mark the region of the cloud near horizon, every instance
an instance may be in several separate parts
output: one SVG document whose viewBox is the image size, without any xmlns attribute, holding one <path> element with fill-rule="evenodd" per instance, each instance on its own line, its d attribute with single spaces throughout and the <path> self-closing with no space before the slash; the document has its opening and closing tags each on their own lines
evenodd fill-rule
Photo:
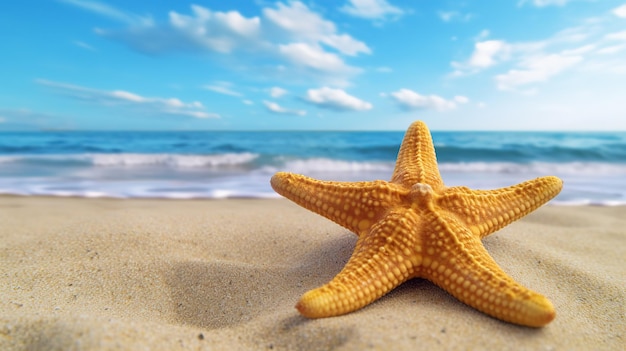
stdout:
<svg viewBox="0 0 626 351">
<path fill-rule="evenodd" d="M 533 83 L 543 82 L 577 64 L 583 60 L 582 56 L 574 55 L 553 54 L 544 56 L 533 57 L 520 64 L 521 69 L 512 69 L 503 74 L 496 75 L 494 79 L 497 83 L 498 90 L 512 90 L 520 86 L 524 86 Z"/>
<path fill-rule="evenodd" d="M 408 111 L 412 111 L 426 109 L 431 109 L 442 112 L 456 109 L 459 104 L 465 104 L 471 101 L 467 97 L 459 95 L 449 100 L 434 94 L 430 95 L 422 95 L 412 90 L 404 88 L 389 94 L 389 95 L 402 110 Z M 383 94 L 385 97 L 387 94 Z"/>
<path fill-rule="evenodd" d="M 59 115 L 59 114 L 36 111 L 26 108 L 18 108 L 8 109 L 0 108 L 0 123 L 2 124 L 3 130 L 54 130 L 75 129 L 70 117 L 71 116 Z"/>
<path fill-rule="evenodd" d="M 267 110 L 272 113 L 278 114 L 289 115 L 304 116 L 308 113 L 304 110 L 300 110 L 290 109 L 285 108 L 274 102 L 264 100 L 263 103 Z"/>
<path fill-rule="evenodd" d="M 203 104 L 197 101 L 186 103 L 177 98 L 146 97 L 130 92 L 122 90 L 115 90 L 109 91 L 90 88 L 66 83 L 58 82 L 42 79 L 37 79 L 35 82 L 40 85 L 47 87 L 60 94 L 83 101 L 109 107 L 117 106 L 135 108 L 148 114 L 169 115 L 175 115 L 184 116 L 202 119 L 211 118 L 220 118 L 218 114 L 207 112 Z"/>
<path fill-rule="evenodd" d="M 325 87 L 318 89 L 309 89 L 304 100 L 319 107 L 341 112 L 350 111 L 366 111 L 372 109 L 373 105 L 370 103 L 357 98 L 347 93 L 344 90 Z"/>
</svg>

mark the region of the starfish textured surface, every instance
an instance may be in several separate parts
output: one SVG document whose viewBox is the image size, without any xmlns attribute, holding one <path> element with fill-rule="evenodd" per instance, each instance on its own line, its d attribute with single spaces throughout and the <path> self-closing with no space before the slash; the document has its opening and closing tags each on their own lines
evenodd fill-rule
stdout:
<svg viewBox="0 0 626 351">
<path fill-rule="evenodd" d="M 543 326 L 555 318 L 555 309 L 547 298 L 522 286 L 506 274 L 490 256 L 482 244 L 481 239 L 533 211 L 557 195 L 562 187 L 562 181 L 556 177 L 542 177 L 505 188 L 490 190 L 473 190 L 466 187 L 446 187 L 440 176 L 431 135 L 426 125 L 419 120 L 410 126 L 400 148 L 391 181 L 347 182 L 323 181 L 292 173 L 278 172 L 271 178 L 271 185 L 275 191 L 298 204 L 339 224 L 358 235 L 355 250 L 343 269 L 327 284 L 304 294 L 295 307 L 308 318 L 330 317 L 355 311 L 378 299 L 408 279 L 420 277 L 430 280 L 466 304 L 496 318 L 521 325 L 536 327 Z"/>
</svg>

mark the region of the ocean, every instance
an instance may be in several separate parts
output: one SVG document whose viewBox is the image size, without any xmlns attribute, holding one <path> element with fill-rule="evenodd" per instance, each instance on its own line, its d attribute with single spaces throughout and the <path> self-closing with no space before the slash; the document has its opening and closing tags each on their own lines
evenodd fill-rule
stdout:
<svg viewBox="0 0 626 351">
<path fill-rule="evenodd" d="M 278 198 L 269 185 L 270 176 L 277 171 L 296 172 L 320 179 L 350 181 L 382 179 L 388 180 L 393 172 L 395 157 L 405 132 L 202 132 L 0 132 L 0 194 L 127 198 Z M 434 131 L 433 135 L 442 177 L 447 186 L 464 185 L 478 189 L 491 189 L 510 185 L 540 176 L 555 175 L 564 180 L 564 189 L 552 204 L 570 204 L 617 205 L 626 204 L 626 132 L 440 132 Z"/>
</svg>

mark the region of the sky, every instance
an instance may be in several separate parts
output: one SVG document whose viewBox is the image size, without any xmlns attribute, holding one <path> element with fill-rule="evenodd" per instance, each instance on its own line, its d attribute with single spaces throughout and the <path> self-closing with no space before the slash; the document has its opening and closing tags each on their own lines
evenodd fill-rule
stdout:
<svg viewBox="0 0 626 351">
<path fill-rule="evenodd" d="M 413 120 L 423 120 L 434 130 L 626 130 L 626 0 L 523 0 L 473 1 L 409 0 L 272 1 L 254 0 L 220 1 L 23 0 L 2 2 L 0 9 L 0 130 L 404 130 Z"/>
</svg>

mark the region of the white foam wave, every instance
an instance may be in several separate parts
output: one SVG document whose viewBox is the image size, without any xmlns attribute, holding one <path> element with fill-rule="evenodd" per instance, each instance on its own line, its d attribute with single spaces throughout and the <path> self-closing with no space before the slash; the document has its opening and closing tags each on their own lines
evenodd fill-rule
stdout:
<svg viewBox="0 0 626 351">
<path fill-rule="evenodd" d="M 248 153 L 232 153 L 205 155 L 165 154 L 156 154 L 120 153 L 122 154 L 77 154 L 63 155 L 59 154 L 51 155 L 31 155 L 9 156 L 0 156 L 0 163 L 16 163 L 26 161 L 52 161 L 60 164 L 64 162 L 83 162 L 102 167 L 115 166 L 125 166 L 129 167 L 136 166 L 163 165 L 165 166 L 187 168 L 185 167 L 204 167 L 235 166 L 249 163 L 258 158 L 258 154 Z"/>
<path fill-rule="evenodd" d="M 11 156 L 0 156 L 0 164 L 7 163 L 15 162 L 15 161 L 19 160 L 19 157 Z"/>
<path fill-rule="evenodd" d="M 305 174 L 312 173 L 347 172 L 354 173 L 359 172 L 392 172 L 395 163 L 389 162 L 369 162 L 347 161 L 336 160 L 324 158 L 313 158 L 304 160 L 300 159 L 286 162 L 283 169 L 290 172 L 300 173 Z"/>
<path fill-rule="evenodd" d="M 584 176 L 595 175 L 626 175 L 626 163 L 580 162 L 551 163 L 545 162 L 521 163 L 503 162 L 460 162 L 456 163 L 439 163 L 439 170 L 444 173 L 480 173 L 503 174 L 531 174 L 580 175 Z M 312 173 L 322 173 L 341 172 L 350 173 L 387 172 L 391 174 L 395 166 L 395 162 L 371 161 L 346 161 L 324 158 L 312 158 L 287 161 L 280 170 L 305 174 Z"/>
<path fill-rule="evenodd" d="M 258 154 L 248 153 L 229 153 L 225 154 L 205 155 L 156 154 L 94 154 L 89 157 L 94 165 L 99 166 L 133 166 L 156 165 L 164 165 L 176 167 L 204 167 L 233 166 L 245 164 L 250 162 L 257 158 Z"/>
<path fill-rule="evenodd" d="M 0 195 L 37 196 L 70 197 L 99 198 L 117 198 L 121 199 L 136 198 L 177 199 L 217 199 L 240 198 L 277 198 L 281 197 L 270 189 L 260 189 L 245 191 L 233 188 L 226 188 L 208 189 L 202 192 L 193 192 L 183 189 L 164 192 L 149 188 L 131 190 L 127 189 L 113 188 L 93 190 L 85 189 L 61 190 L 49 189 L 45 187 L 24 187 L 19 189 L 0 186 Z M 547 204 L 551 206 L 605 206 L 609 207 L 620 206 L 626 206 L 626 200 L 594 199 L 573 198 L 569 199 L 561 199 L 557 198 Z"/>
<path fill-rule="evenodd" d="M 580 162 L 554 163 L 538 162 L 523 164 L 518 163 L 496 162 L 491 163 L 487 162 L 463 162 L 459 163 L 443 163 L 439 165 L 440 171 L 445 172 L 495 173 L 514 174 L 522 173 L 574 175 L 619 175 L 626 174 L 626 164 L 621 164 L 593 162 Z"/>
</svg>

